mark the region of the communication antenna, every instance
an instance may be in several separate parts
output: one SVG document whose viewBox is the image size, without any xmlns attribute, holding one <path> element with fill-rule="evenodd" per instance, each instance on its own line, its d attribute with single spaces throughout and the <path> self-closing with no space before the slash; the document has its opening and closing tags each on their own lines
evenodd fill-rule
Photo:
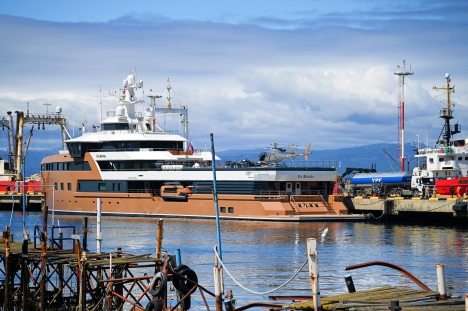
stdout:
<svg viewBox="0 0 468 311">
<path fill-rule="evenodd" d="M 407 64 L 405 60 L 403 60 L 403 65 L 402 69 L 398 64 L 397 66 L 398 70 L 394 74 L 398 76 L 398 150 L 399 156 L 401 163 L 401 171 L 404 172 L 405 170 L 404 139 L 404 81 L 405 77 L 409 75 L 413 75 L 413 72 L 411 72 L 411 64 L 410 62 L 409 69 L 410 71 L 406 71 Z"/>
<path fill-rule="evenodd" d="M 102 92 L 101 85 L 100 83 L 100 89 L 97 94 L 92 97 L 94 97 L 99 98 L 100 104 L 100 121 L 102 121 L 102 97 L 108 97 Z"/>
<path fill-rule="evenodd" d="M 48 106 L 52 105 L 48 103 L 46 103 L 42 104 L 46 107 L 46 118 L 48 118 L 49 117 Z"/>
</svg>

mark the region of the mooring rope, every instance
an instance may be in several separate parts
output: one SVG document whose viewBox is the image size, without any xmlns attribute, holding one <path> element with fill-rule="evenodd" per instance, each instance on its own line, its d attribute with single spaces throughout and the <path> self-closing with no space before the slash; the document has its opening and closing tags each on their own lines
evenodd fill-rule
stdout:
<svg viewBox="0 0 468 311">
<path fill-rule="evenodd" d="M 271 293 L 278 290 L 286 285 L 294 279 L 297 275 L 304 267 L 307 264 L 308 260 L 307 258 L 305 261 L 298 270 L 294 273 L 292 277 L 291 277 L 285 282 L 276 288 L 265 292 L 257 292 L 249 289 L 244 286 L 237 281 L 228 270 L 226 266 L 222 261 L 219 256 L 217 252 L 217 248 L 215 245 L 214 250 L 215 254 L 217 258 L 226 272 L 235 283 L 242 288 L 247 291 L 254 294 L 262 295 L 266 294 Z"/>
</svg>

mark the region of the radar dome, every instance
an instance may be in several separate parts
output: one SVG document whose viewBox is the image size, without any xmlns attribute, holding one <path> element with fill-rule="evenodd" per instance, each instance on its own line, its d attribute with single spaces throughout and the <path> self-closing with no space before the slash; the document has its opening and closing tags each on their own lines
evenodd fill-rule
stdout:
<svg viewBox="0 0 468 311">
<path fill-rule="evenodd" d="M 445 78 L 450 78 L 450 74 L 448 73 L 446 73 L 445 76 Z"/>
<path fill-rule="evenodd" d="M 148 117 L 152 117 L 154 116 L 154 112 L 153 108 L 146 108 L 146 111 L 145 116 Z"/>
<path fill-rule="evenodd" d="M 55 110 L 57 114 L 58 113 L 61 113 L 62 112 L 62 108 L 59 106 L 57 106 Z"/>
<path fill-rule="evenodd" d="M 125 108 L 122 106 L 120 106 L 116 108 L 116 115 L 119 116 L 123 116 L 125 113 Z"/>
<path fill-rule="evenodd" d="M 129 75 L 127 78 L 128 82 L 129 85 L 132 86 L 134 85 L 134 77 L 133 75 Z"/>
</svg>

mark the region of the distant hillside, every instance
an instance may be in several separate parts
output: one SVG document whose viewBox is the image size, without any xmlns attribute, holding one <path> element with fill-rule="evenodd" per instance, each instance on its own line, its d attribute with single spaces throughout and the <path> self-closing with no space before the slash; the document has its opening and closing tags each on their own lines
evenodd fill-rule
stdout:
<svg viewBox="0 0 468 311">
<path fill-rule="evenodd" d="M 377 170 L 382 172 L 395 171 L 399 171 L 400 166 L 394 163 L 382 150 L 385 149 L 396 158 L 397 148 L 397 144 L 373 144 L 364 146 L 337 149 L 333 150 L 311 150 L 313 154 L 309 155 L 309 160 L 314 161 L 327 161 L 331 160 L 336 161 L 341 164 L 339 171 L 340 174 L 344 172 L 347 167 L 362 168 L 370 168 L 375 162 Z M 248 159 L 253 162 L 257 162 L 260 152 L 269 150 L 269 145 L 268 147 L 245 150 L 235 150 L 217 151 L 217 155 L 221 158 L 223 163 L 226 161 L 240 161 L 244 159 Z M 59 148 L 48 150 L 29 150 L 26 162 L 26 177 L 40 172 L 40 164 L 43 158 L 46 156 L 58 153 Z M 405 147 L 407 156 L 412 160 L 414 152 L 412 150 L 415 148 L 408 143 Z M 7 159 L 8 152 L 0 152 L 0 157 Z M 410 167 L 414 167 L 414 162 L 412 162 Z M 304 150 L 298 150 L 298 152 L 304 152 Z M 297 158 L 302 161 L 303 157 Z"/>
<path fill-rule="evenodd" d="M 397 164 L 382 151 L 385 149 L 395 158 L 397 158 L 397 144 L 374 144 L 364 146 L 344 148 L 331 150 L 311 150 L 313 154 L 309 155 L 309 160 L 314 161 L 323 161 L 334 160 L 341 163 L 339 173 L 343 173 L 348 167 L 361 168 L 370 168 L 374 162 L 378 171 L 384 172 L 400 170 L 400 163 Z M 267 151 L 269 147 L 247 150 L 237 150 L 217 151 L 217 155 L 224 161 L 232 160 L 240 161 L 244 159 L 248 159 L 254 162 L 258 161 L 259 154 L 263 151 Z M 408 144 L 405 147 L 407 158 L 412 159 L 414 152 L 414 147 Z M 304 152 L 304 150 L 300 150 L 297 152 Z M 410 167 L 414 167 L 414 163 L 409 163 L 413 165 Z M 407 163 L 404 164 L 406 169 Z M 301 156 L 300 160 L 304 160 Z"/>
</svg>

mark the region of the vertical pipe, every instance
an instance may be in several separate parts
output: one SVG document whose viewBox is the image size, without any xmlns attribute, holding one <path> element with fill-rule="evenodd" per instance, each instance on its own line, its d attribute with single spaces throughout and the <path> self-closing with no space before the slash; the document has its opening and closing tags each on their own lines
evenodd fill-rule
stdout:
<svg viewBox="0 0 468 311">
<path fill-rule="evenodd" d="M 26 188 L 25 184 L 26 180 L 25 175 L 25 158 L 23 155 L 22 160 L 22 164 L 23 172 L 22 177 L 23 181 L 22 188 L 22 201 L 23 219 L 23 235 L 27 234 L 26 233 L 26 203 L 27 205 L 26 196 Z"/>
<path fill-rule="evenodd" d="M 219 216 L 218 199 L 217 194 L 216 173 L 216 164 L 215 153 L 214 142 L 213 133 L 210 134 L 211 146 L 212 160 L 213 182 L 213 199 L 215 203 L 216 217 L 217 236 L 218 248 L 218 253 L 221 260 L 222 260 L 222 251 L 221 244 L 220 227 Z"/>
<path fill-rule="evenodd" d="M 7 227 L 3 233 L 3 237 L 5 238 L 4 244 L 5 242 L 5 252 L 4 267 L 5 271 L 4 290 L 4 306 L 3 310 L 9 310 L 8 306 L 10 299 L 9 299 L 10 271 L 9 265 L 10 249 L 9 244 L 10 234 L 10 230 L 9 226 L 5 226 Z"/>
<path fill-rule="evenodd" d="M 465 294 L 465 311 L 468 311 L 468 294 Z"/>
<path fill-rule="evenodd" d="M 19 111 L 16 111 L 17 115 L 16 144 L 17 144 L 15 157 L 16 163 L 16 175 L 17 179 L 15 180 L 22 180 L 22 168 L 21 166 L 23 153 L 22 155 L 22 151 L 23 133 L 24 117 L 24 113 Z"/>
<path fill-rule="evenodd" d="M 83 217 L 82 224 L 83 230 L 83 250 L 86 251 L 87 251 L 87 244 L 88 226 L 88 217 Z"/>
<path fill-rule="evenodd" d="M 446 290 L 445 280 L 444 265 L 442 264 L 437 264 L 436 267 L 437 271 L 438 289 L 438 290 L 440 294 L 440 299 L 444 299 L 443 300 L 447 299 Z"/>
<path fill-rule="evenodd" d="M 180 249 L 176 249 L 175 252 L 176 258 L 176 262 L 177 266 L 182 264 L 181 255 Z"/>
<path fill-rule="evenodd" d="M 175 251 L 176 262 L 176 266 L 178 266 L 182 264 L 181 253 L 179 248 L 178 247 Z M 176 294 L 176 302 L 179 303 L 180 299 L 180 295 L 182 294 L 177 291 Z M 185 310 L 185 303 L 184 301 L 180 303 L 180 308 L 181 310 Z M 182 295 L 183 297 L 183 294 Z"/>
<path fill-rule="evenodd" d="M 9 153 L 9 158 L 10 168 L 14 173 L 16 170 L 16 157 L 15 159 L 16 151 L 16 147 L 14 144 L 14 134 L 13 125 L 12 112 L 8 110 L 7 114 L 8 124 L 8 134 L 9 148 L 10 152 Z"/>
<path fill-rule="evenodd" d="M 97 198 L 96 202 L 97 204 L 97 214 L 96 223 L 97 221 L 96 228 L 96 237 L 97 245 L 96 250 L 97 254 L 100 254 L 101 252 L 101 243 L 102 239 L 101 230 L 101 198 Z"/>
<path fill-rule="evenodd" d="M 315 238 L 307 238 L 308 259 L 309 269 L 309 273 L 311 280 L 312 286 L 312 290 L 314 305 L 314 311 L 320 311 L 322 310 L 320 293 L 319 282 L 318 256 L 317 247 L 317 242 Z"/>
<path fill-rule="evenodd" d="M 58 286 L 60 290 L 60 292 L 57 298 L 58 302 L 61 303 L 62 303 L 63 299 L 63 264 L 58 264 L 57 270 L 58 276 Z M 60 250 L 63 250 L 63 233 L 60 228 L 58 233 L 59 239 L 59 246 Z"/>
</svg>

